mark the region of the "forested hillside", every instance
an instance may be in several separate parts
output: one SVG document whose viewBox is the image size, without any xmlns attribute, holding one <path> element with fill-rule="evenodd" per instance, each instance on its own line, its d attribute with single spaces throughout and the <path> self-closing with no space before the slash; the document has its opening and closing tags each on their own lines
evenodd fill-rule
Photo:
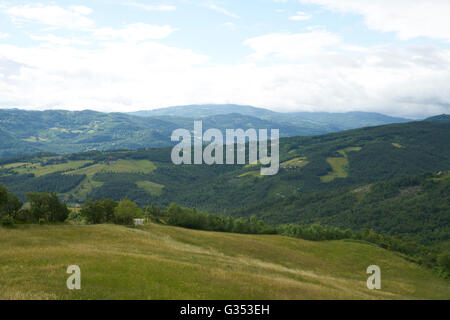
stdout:
<svg viewBox="0 0 450 320">
<path fill-rule="evenodd" d="M 216 105 L 207 107 L 199 106 L 193 106 L 162 109 L 151 112 L 136 113 L 136 115 L 151 115 L 144 117 L 121 113 L 102 113 L 88 110 L 77 112 L 58 110 L 36 111 L 28 111 L 16 109 L 0 109 L 0 157 L 4 157 L 36 152 L 53 152 L 63 154 L 92 150 L 136 149 L 146 147 L 159 147 L 172 145 L 170 137 L 173 130 L 180 128 L 193 129 L 194 120 L 203 120 L 203 129 L 214 128 L 222 130 L 236 128 L 246 129 L 251 128 L 279 129 L 281 136 L 285 137 L 303 135 L 312 135 L 338 131 L 351 128 L 408 121 L 406 119 L 389 117 L 380 114 L 364 113 L 347 113 L 337 114 L 317 113 L 293 114 L 279 113 L 264 109 L 258 108 L 234 105 Z"/>
<path fill-rule="evenodd" d="M 272 224 L 291 222 L 309 223 L 316 222 L 354 229 L 371 228 L 381 233 L 398 234 L 414 237 L 425 243 L 446 243 L 449 223 L 449 187 L 447 175 L 437 176 L 438 171 L 447 172 L 450 168 L 450 125 L 430 122 L 415 122 L 359 129 L 319 136 L 283 138 L 280 142 L 280 172 L 274 176 L 260 176 L 259 165 L 173 165 L 170 158 L 171 148 L 143 149 L 132 151 L 87 152 L 60 156 L 49 153 L 11 157 L 0 161 L 0 182 L 24 201 L 26 192 L 56 191 L 67 203 L 75 205 L 89 199 L 111 198 L 117 200 L 127 197 L 142 206 L 152 204 L 162 207 L 174 202 L 184 206 L 218 214 L 241 216 L 255 215 Z"/>
</svg>

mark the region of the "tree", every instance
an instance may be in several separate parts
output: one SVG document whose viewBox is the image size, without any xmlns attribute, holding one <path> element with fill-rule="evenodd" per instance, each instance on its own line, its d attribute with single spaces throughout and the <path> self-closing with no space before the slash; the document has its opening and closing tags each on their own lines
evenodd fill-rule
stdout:
<svg viewBox="0 0 450 320">
<path fill-rule="evenodd" d="M 24 204 L 13 194 L 8 192 L 7 197 L 7 202 L 3 205 L 1 210 L 8 216 L 15 218 L 18 212 L 22 206 Z"/>
<path fill-rule="evenodd" d="M 22 206 L 22 202 L 14 195 L 13 194 L 8 192 L 8 191 L 5 186 L 0 186 L 0 217 L 6 217 L 15 218 L 16 215 Z"/>
<path fill-rule="evenodd" d="M 99 206 L 103 208 L 106 222 L 114 222 L 115 217 L 114 212 L 114 211 L 118 204 L 117 202 L 113 200 L 108 198 L 104 198 L 104 199 L 99 200 L 96 202 Z"/>
<path fill-rule="evenodd" d="M 69 214 L 69 210 L 65 204 L 59 201 L 58 196 L 54 193 L 27 193 L 27 199 L 30 203 L 30 210 L 32 218 L 34 222 L 38 222 L 42 221 L 47 222 L 62 222 L 66 220 Z"/>
<path fill-rule="evenodd" d="M 437 259 L 437 262 L 443 272 L 444 272 L 448 275 L 450 275 L 450 252 L 448 251 L 447 251 L 440 254 Z"/>
<path fill-rule="evenodd" d="M 8 192 L 7 188 L 1 185 L 0 186 L 0 207 L 2 210 L 0 212 L 1 215 L 3 215 L 3 206 L 7 203 L 8 199 Z"/>
<path fill-rule="evenodd" d="M 133 219 L 138 216 L 142 215 L 141 209 L 133 202 L 125 198 L 120 201 L 114 211 L 115 218 L 115 222 L 118 224 L 129 225 L 133 224 Z"/>
<path fill-rule="evenodd" d="M 101 206 L 100 206 L 98 202 L 94 202 L 91 200 L 87 200 L 82 206 L 81 211 L 81 215 L 85 217 L 87 222 L 93 224 L 99 224 L 105 222 L 106 218 L 106 214 L 105 209 Z"/>
</svg>

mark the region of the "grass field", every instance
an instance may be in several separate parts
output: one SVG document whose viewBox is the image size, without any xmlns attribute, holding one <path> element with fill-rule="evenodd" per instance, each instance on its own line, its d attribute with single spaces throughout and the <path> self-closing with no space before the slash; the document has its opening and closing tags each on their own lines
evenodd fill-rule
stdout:
<svg viewBox="0 0 450 320">
<path fill-rule="evenodd" d="M 38 163 L 32 164 L 34 163 L 14 163 L 4 167 L 7 168 L 13 168 L 16 173 L 21 174 L 33 174 L 37 177 L 56 172 L 67 171 L 71 172 L 75 169 L 77 169 L 84 165 L 92 161 L 88 161 L 83 160 L 79 161 L 70 161 L 66 163 L 51 165 L 42 166 Z"/>
<path fill-rule="evenodd" d="M 148 192 L 149 194 L 154 195 L 161 195 L 162 191 L 163 191 L 164 185 L 159 184 L 149 181 L 137 181 L 136 184 L 141 188 Z"/>
<path fill-rule="evenodd" d="M 362 147 L 349 147 L 344 149 L 338 150 L 338 153 L 344 157 L 330 157 L 326 159 L 332 169 L 333 170 L 326 175 L 321 177 L 320 178 L 322 182 L 328 182 L 332 181 L 337 178 L 347 178 L 348 174 L 349 163 L 347 155 L 348 152 L 360 151 Z"/>
<path fill-rule="evenodd" d="M 85 174 L 89 177 L 91 177 L 97 173 L 102 172 L 125 173 L 129 172 L 131 173 L 135 172 L 144 173 L 150 173 L 156 169 L 156 165 L 150 161 L 146 160 L 119 160 L 110 164 L 106 163 L 98 163 L 91 166 L 68 172 L 67 174 Z"/>
<path fill-rule="evenodd" d="M 151 224 L 140 228 L 130 228 L 113 225 L 79 226 L 73 225 L 45 226 L 30 225 L 9 229 L 0 228 L 0 299 L 333 299 L 450 299 L 449 282 L 393 253 L 367 244 L 350 241 L 311 242 L 298 239 L 267 235 L 263 236 L 207 232 Z M 368 290 L 366 286 L 366 267 L 375 263 L 381 267 L 382 290 Z M 78 265 L 81 269 L 81 290 L 70 291 L 66 287 L 68 265 Z"/>
<path fill-rule="evenodd" d="M 4 166 L 0 166 L 0 168 L 8 169 L 12 169 L 19 174 L 33 174 L 37 177 L 57 172 L 64 172 L 67 174 L 86 174 L 89 178 L 99 172 L 105 172 L 124 173 L 129 172 L 150 173 L 157 169 L 155 164 L 147 160 L 120 160 L 110 163 L 97 163 L 95 164 L 88 160 L 81 160 L 79 161 L 69 161 L 66 163 L 42 166 L 40 163 L 27 163 L 21 162 L 9 164 Z M 91 163 L 92 165 L 81 168 L 81 167 Z"/>
<path fill-rule="evenodd" d="M 283 167 L 293 167 L 300 168 L 308 164 L 309 163 L 306 158 L 307 157 L 297 157 L 281 163 L 280 166 Z"/>
</svg>

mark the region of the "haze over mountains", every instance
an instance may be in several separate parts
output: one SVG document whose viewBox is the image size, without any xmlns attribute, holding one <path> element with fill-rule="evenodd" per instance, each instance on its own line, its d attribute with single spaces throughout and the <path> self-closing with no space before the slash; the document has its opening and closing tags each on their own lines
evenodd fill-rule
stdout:
<svg viewBox="0 0 450 320">
<path fill-rule="evenodd" d="M 133 149 L 145 147 L 171 146 L 170 136 L 173 130 L 180 128 L 193 129 L 193 120 L 202 120 L 204 130 L 211 128 L 225 129 L 230 128 L 279 129 L 281 137 L 315 135 L 362 127 L 405 122 L 409 119 L 391 117 L 376 113 L 357 112 L 341 113 L 313 113 L 305 112 L 279 113 L 265 109 L 238 105 L 192 105 L 129 113 L 103 113 L 89 110 L 74 112 L 61 110 L 31 111 L 16 109 L 0 109 L 0 157 L 9 156 L 26 153 L 43 152 L 70 153 L 91 150 Z"/>
</svg>

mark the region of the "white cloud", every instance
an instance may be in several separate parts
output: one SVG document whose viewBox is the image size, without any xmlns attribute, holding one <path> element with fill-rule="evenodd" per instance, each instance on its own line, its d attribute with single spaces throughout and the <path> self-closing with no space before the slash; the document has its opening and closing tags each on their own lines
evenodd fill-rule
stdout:
<svg viewBox="0 0 450 320">
<path fill-rule="evenodd" d="M 236 30 L 237 27 L 235 23 L 231 22 L 227 22 L 223 24 L 222 25 L 222 26 L 228 29 L 233 31 Z"/>
<path fill-rule="evenodd" d="M 0 39 L 5 39 L 9 37 L 9 34 L 5 33 L 1 33 L 0 31 Z"/>
<path fill-rule="evenodd" d="M 77 110 L 89 108 L 105 111 L 126 111 L 194 103 L 240 103 L 272 108 L 276 110 L 341 111 L 355 110 L 374 111 L 410 117 L 450 112 L 450 92 L 447 87 L 450 82 L 450 51 L 430 46 L 401 48 L 389 47 L 360 48 L 346 45 L 334 35 L 321 30 L 300 34 L 272 34 L 245 41 L 254 52 L 245 63 L 233 65 L 222 65 L 212 64 L 209 58 L 197 53 L 153 42 L 136 43 L 123 41 L 105 42 L 97 49 L 87 47 L 75 48 L 69 43 L 60 43 L 52 47 L 21 47 L 0 44 L 0 105 L 35 108 L 63 108 Z M 330 41 L 334 43 L 330 50 Z"/>
<path fill-rule="evenodd" d="M 124 111 L 196 103 L 239 103 L 271 108 L 277 110 L 344 111 L 354 110 L 373 111 L 409 117 L 450 112 L 450 50 L 430 46 L 402 47 L 366 47 L 350 44 L 321 26 L 312 26 L 302 33 L 271 33 L 247 39 L 243 44 L 252 51 L 242 63 L 222 65 L 200 53 L 161 44 L 154 41 L 169 36 L 176 29 L 168 25 L 162 26 L 140 23 L 127 24 L 113 28 L 99 27 L 90 19 L 91 9 L 78 6 L 65 8 L 35 5 L 4 8 L 17 21 L 30 21 L 54 27 L 83 30 L 82 37 L 63 37 L 34 31 L 30 37 L 40 43 L 23 46 L 0 43 L 0 105 L 10 107 L 84 109 L 88 108 L 104 111 Z M 234 28 L 234 22 L 227 22 L 222 26 Z M 303 0 L 326 3 L 332 0 Z M 239 16 L 227 11 L 234 19 Z M 84 46 L 92 42 L 97 46 Z M 374 0 L 370 3 L 382 3 Z"/>
<path fill-rule="evenodd" d="M 56 36 L 51 34 L 41 35 L 33 35 L 33 34 L 29 36 L 33 40 L 38 41 L 47 45 L 65 46 L 70 45 L 87 45 L 91 43 L 89 40 L 85 39 L 85 40 L 77 38 L 61 37 Z"/>
<path fill-rule="evenodd" d="M 162 39 L 168 36 L 176 30 L 168 25 L 162 26 L 145 24 L 143 23 L 133 23 L 125 26 L 119 29 L 107 28 L 102 28 L 96 29 L 92 31 L 95 38 L 102 40 L 120 39 L 128 41 L 141 41 L 155 39 Z"/>
<path fill-rule="evenodd" d="M 326 31 L 319 31 L 321 30 L 304 33 L 291 34 L 285 33 L 275 33 L 257 37 L 251 38 L 243 43 L 254 51 L 250 57 L 259 60 L 272 57 L 292 60 L 314 55 L 326 53 L 325 48 L 338 44 L 340 41 L 339 37 Z"/>
<path fill-rule="evenodd" d="M 58 28 L 75 29 L 86 29 L 94 26 L 94 21 L 87 17 L 92 11 L 91 9 L 83 6 L 72 6 L 67 9 L 54 5 L 46 5 L 39 4 L 35 5 L 28 5 L 8 7 L 3 11 L 12 18 L 14 22 L 28 21 L 42 24 Z"/>
<path fill-rule="evenodd" d="M 136 7 L 149 11 L 172 11 L 176 10 L 177 7 L 174 5 L 160 4 L 152 5 L 135 2 L 125 2 L 124 5 L 132 6 Z"/>
<path fill-rule="evenodd" d="M 92 38 L 91 40 L 109 41 L 114 40 L 139 41 L 159 39 L 163 39 L 173 33 L 176 29 L 168 25 L 159 26 L 142 23 L 133 23 L 125 25 L 119 29 L 107 27 L 100 28 L 96 26 L 93 20 L 84 17 L 92 13 L 92 9 L 84 6 L 71 6 L 67 9 L 56 6 L 44 6 L 39 4 L 34 6 L 28 5 L 6 8 L 5 12 L 11 16 L 16 21 L 20 20 L 29 21 L 60 28 L 73 29 L 81 30 L 89 34 Z M 50 34 L 40 35 L 33 34 L 31 38 L 37 41 L 42 41 L 48 43 L 61 45 L 76 44 L 80 45 L 89 43 L 88 39 L 79 39 L 58 37 Z"/>
<path fill-rule="evenodd" d="M 450 1 L 446 0 L 430 0 L 426 1 L 422 0 L 372 0 L 368 1 L 354 0 L 299 0 L 303 3 L 312 3 L 321 5 L 331 10 L 360 14 L 364 16 L 366 25 L 371 29 L 387 32 L 396 32 L 399 38 L 405 40 L 422 36 L 450 41 L 450 21 L 449 17 L 450 9 Z"/>
<path fill-rule="evenodd" d="M 296 12 L 296 15 L 289 17 L 290 20 L 298 21 L 302 21 L 311 19 L 312 17 L 311 15 L 300 11 Z"/>
<path fill-rule="evenodd" d="M 209 3 L 201 5 L 209 9 L 223 14 L 230 17 L 237 19 L 239 19 L 239 16 L 236 14 L 231 12 L 226 9 L 216 5 L 214 4 Z"/>
<path fill-rule="evenodd" d="M 84 6 L 70 6 L 69 9 L 72 10 L 72 11 L 82 15 L 90 15 L 93 11 L 92 9 Z"/>
</svg>

